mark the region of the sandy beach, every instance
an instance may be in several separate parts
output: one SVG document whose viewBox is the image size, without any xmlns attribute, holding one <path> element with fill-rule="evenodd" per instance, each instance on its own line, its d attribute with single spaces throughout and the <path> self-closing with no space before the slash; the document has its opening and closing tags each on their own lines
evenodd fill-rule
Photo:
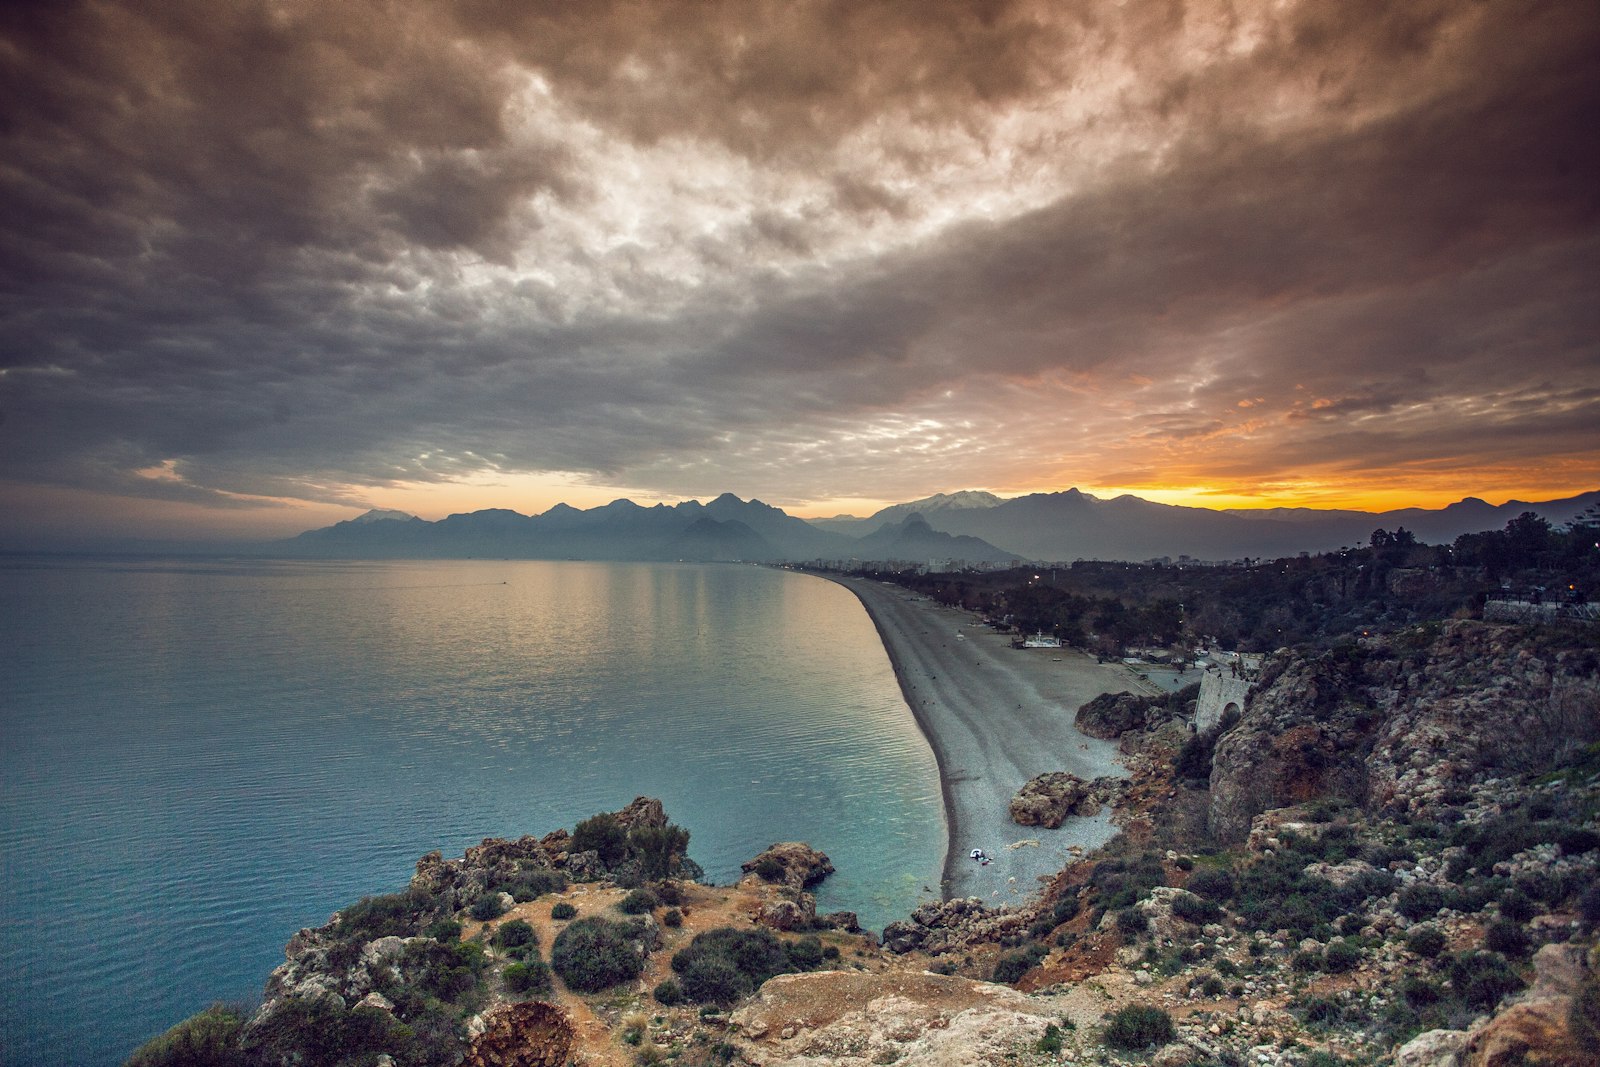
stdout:
<svg viewBox="0 0 1600 1067">
<path fill-rule="evenodd" d="M 932 748 L 939 768 L 950 839 L 940 888 L 945 897 L 979 896 L 992 904 L 1020 901 L 1072 859 L 1071 846 L 1095 847 L 1114 834 L 1107 814 L 1069 820 L 1057 830 L 1018 826 L 1009 819 L 1009 801 L 1019 787 L 1042 772 L 1064 770 L 1085 778 L 1122 774 L 1114 743 L 1083 736 L 1072 724 L 1077 707 L 1099 694 L 1131 690 L 1135 678 L 1121 665 L 1099 665 L 1092 657 L 1070 649 L 1012 649 L 1009 638 L 978 624 L 970 613 L 946 608 L 900 587 L 858 578 L 834 578 L 859 597 L 879 631 L 907 701 Z M 983 867 L 968 857 L 972 849 L 982 849 L 993 861 Z"/>
</svg>

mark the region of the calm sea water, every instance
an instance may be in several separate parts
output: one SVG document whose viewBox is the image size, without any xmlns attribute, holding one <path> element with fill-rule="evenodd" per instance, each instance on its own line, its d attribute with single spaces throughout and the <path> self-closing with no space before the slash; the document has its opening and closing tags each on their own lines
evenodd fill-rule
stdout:
<svg viewBox="0 0 1600 1067">
<path fill-rule="evenodd" d="M 290 934 L 365 894 L 402 889 L 418 856 L 437 847 L 451 857 L 484 837 L 541 834 L 646 794 L 662 798 L 672 819 L 692 830 L 691 853 L 715 883 L 733 881 L 739 864 L 776 840 L 803 839 L 830 854 L 839 870 L 818 893 L 821 909 L 854 909 L 874 929 L 934 894 L 945 836 L 935 764 L 901 697 L 871 622 L 847 590 L 810 577 L 756 567 L 525 562 L 243 563 L 0 559 L 0 1060 L 9 1065 L 119 1063 L 139 1042 L 214 1000 L 256 997 Z"/>
</svg>

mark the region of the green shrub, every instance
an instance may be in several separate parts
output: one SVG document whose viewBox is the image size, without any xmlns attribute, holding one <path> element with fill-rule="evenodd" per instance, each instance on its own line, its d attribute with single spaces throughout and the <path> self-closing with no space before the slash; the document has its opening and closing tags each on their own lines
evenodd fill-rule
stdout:
<svg viewBox="0 0 1600 1067">
<path fill-rule="evenodd" d="M 728 1005 L 748 994 L 772 976 L 804 969 L 792 950 L 767 930 L 724 927 L 700 933 L 685 948 L 674 954 L 671 963 L 686 996 L 697 1003 Z M 812 954 L 807 947 L 799 950 L 800 956 L 809 959 Z"/>
<path fill-rule="evenodd" d="M 1410 976 L 1402 980 L 1401 993 L 1408 1004 L 1415 1008 L 1421 1008 L 1438 1002 L 1441 998 L 1442 992 L 1438 986 L 1420 977 Z"/>
<path fill-rule="evenodd" d="M 1500 919 L 1491 924 L 1485 932 L 1485 947 L 1515 959 L 1519 959 L 1527 955 L 1531 948 L 1530 940 L 1524 928 L 1518 923 L 1505 919 Z"/>
<path fill-rule="evenodd" d="M 1226 869 L 1206 867 L 1195 871 L 1188 880 L 1185 888 L 1192 893 L 1209 900 L 1224 902 L 1232 898 L 1236 890 L 1234 879 Z"/>
<path fill-rule="evenodd" d="M 472 918 L 481 922 L 487 922 L 499 917 L 507 910 L 499 891 L 483 893 L 470 907 L 469 914 Z"/>
<path fill-rule="evenodd" d="M 995 983 L 1009 984 L 1017 981 L 1047 955 L 1047 948 L 1038 944 L 1032 944 L 1025 948 L 1002 954 L 995 965 L 991 979 Z"/>
<path fill-rule="evenodd" d="M 1088 883 L 1098 891 L 1098 907 L 1103 911 L 1117 911 L 1147 897 L 1151 889 L 1164 884 L 1164 873 L 1160 861 L 1154 854 L 1147 853 L 1135 857 L 1101 861 L 1095 868 Z"/>
<path fill-rule="evenodd" d="M 663 880 L 656 883 L 654 890 L 661 902 L 666 905 L 673 906 L 681 905 L 684 901 L 684 894 L 678 882 L 670 880 Z"/>
<path fill-rule="evenodd" d="M 1361 962 L 1362 954 L 1359 948 L 1348 939 L 1342 939 L 1329 944 L 1323 954 L 1323 964 L 1330 973 L 1342 973 L 1355 969 Z"/>
<path fill-rule="evenodd" d="M 140 1046 L 126 1062 L 125 1067 L 233 1067 L 240 1062 L 239 1035 L 243 1022 L 241 1013 L 230 1007 L 217 1004 L 179 1023 L 160 1035 Z"/>
<path fill-rule="evenodd" d="M 674 978 L 668 978 L 656 985 L 652 992 L 654 999 L 660 1004 L 670 1007 L 683 1003 L 686 998 L 680 983 Z"/>
<path fill-rule="evenodd" d="M 1433 917 L 1444 906 L 1444 894 L 1439 888 L 1430 884 L 1413 884 L 1408 886 L 1399 894 L 1397 910 L 1408 919 L 1419 921 Z"/>
<path fill-rule="evenodd" d="M 782 881 L 787 872 L 787 868 L 782 861 L 772 856 L 762 856 L 753 867 L 751 871 L 769 883 L 776 883 Z"/>
<path fill-rule="evenodd" d="M 1222 909 L 1215 903 L 1188 892 L 1180 892 L 1172 897 L 1172 909 L 1174 914 L 1185 921 L 1201 925 L 1219 921 L 1223 915 Z"/>
<path fill-rule="evenodd" d="M 433 901 L 423 893 L 409 892 L 366 897 L 340 911 L 335 933 L 339 938 L 363 943 L 387 936 L 407 937 L 416 934 L 422 925 L 422 919 L 432 908 Z"/>
<path fill-rule="evenodd" d="M 686 852 L 690 838 L 690 831 L 670 823 L 663 827 L 637 827 L 628 836 L 628 850 L 639 859 L 642 877 L 652 880 L 666 879 L 678 873 L 679 860 Z"/>
<path fill-rule="evenodd" d="M 678 928 L 682 926 L 683 920 L 683 914 L 678 908 L 670 908 L 663 913 L 661 920 L 663 925 L 669 928 Z"/>
<path fill-rule="evenodd" d="M 532 869 L 497 879 L 488 886 L 488 890 L 509 893 L 517 903 L 532 901 L 546 894 L 563 891 L 569 884 L 567 877 L 559 872 L 543 869 Z"/>
<path fill-rule="evenodd" d="M 1164 1010 L 1157 1007 L 1144 1005 L 1128 1005 L 1112 1015 L 1105 1032 L 1105 1041 L 1114 1047 L 1128 1051 L 1138 1051 L 1153 1046 L 1166 1044 L 1175 1038 L 1176 1031 L 1170 1015 Z"/>
<path fill-rule="evenodd" d="M 1558 829 L 1554 839 L 1565 855 L 1576 855 L 1600 848 L 1600 834 L 1586 828 L 1566 826 Z"/>
<path fill-rule="evenodd" d="M 1600 881 L 1595 881 L 1578 897 L 1578 914 L 1586 926 L 1592 929 L 1600 925 Z"/>
<path fill-rule="evenodd" d="M 1132 938 L 1138 937 L 1147 931 L 1149 926 L 1148 916 L 1140 908 L 1131 906 L 1120 909 L 1115 913 L 1114 920 L 1118 932 L 1125 937 Z"/>
<path fill-rule="evenodd" d="M 1436 927 L 1425 925 L 1412 928 L 1406 939 L 1406 949 L 1424 958 L 1434 958 L 1443 950 L 1447 942 L 1445 934 Z"/>
<path fill-rule="evenodd" d="M 1046 1054 L 1055 1054 L 1061 1052 L 1063 1048 L 1063 1040 L 1061 1028 L 1055 1022 L 1046 1025 L 1042 1035 L 1035 1044 L 1035 1051 Z"/>
<path fill-rule="evenodd" d="M 332 996 L 283 998 L 268 1015 L 252 1024 L 240 1045 L 247 1058 L 242 1062 L 329 1064 L 371 1062 L 376 1054 L 395 1051 L 414 1062 L 409 1054 L 416 1048 L 416 1033 L 388 1012 L 372 1007 L 347 1008 Z M 233 1065 L 241 1060 L 224 1061 Z"/>
<path fill-rule="evenodd" d="M 588 819 L 580 821 L 574 828 L 570 851 L 576 853 L 593 851 L 597 853 L 601 863 L 609 867 L 620 863 L 627 857 L 628 832 L 611 813 L 600 813 Z"/>
<path fill-rule="evenodd" d="M 512 957 L 519 958 L 527 955 L 537 947 L 537 933 L 529 923 L 520 919 L 513 919 L 503 924 L 496 929 L 490 943 Z"/>
<path fill-rule="evenodd" d="M 1220 997 L 1226 989 L 1225 985 L 1219 977 L 1213 975 L 1206 978 L 1201 987 L 1203 995 L 1213 998 Z"/>
<path fill-rule="evenodd" d="M 1583 982 L 1573 997 L 1568 1016 L 1569 1031 L 1580 1047 L 1600 1048 L 1600 980 L 1592 975 Z"/>
<path fill-rule="evenodd" d="M 1216 744 L 1222 731 L 1216 727 L 1190 735 L 1174 759 L 1174 771 L 1177 777 L 1192 788 L 1205 788 L 1209 783 Z"/>
<path fill-rule="evenodd" d="M 1343 1007 L 1336 1001 L 1325 997 L 1311 996 L 1296 1001 L 1290 1006 L 1298 1012 L 1307 1023 L 1324 1026 L 1331 1026 L 1341 1021 L 1343 1017 Z"/>
<path fill-rule="evenodd" d="M 423 935 L 442 942 L 453 942 L 459 940 L 463 929 L 462 923 L 452 918 L 442 918 L 432 923 L 423 931 Z"/>
<path fill-rule="evenodd" d="M 731 959 L 718 955 L 703 955 L 695 957 L 683 967 L 679 974 L 684 995 L 695 1002 L 710 1005 L 729 1006 L 752 991 L 756 987 Z"/>
<path fill-rule="evenodd" d="M 1490 952 L 1461 953 L 1450 961 L 1448 972 L 1457 996 L 1469 1007 L 1481 1011 L 1493 1009 L 1503 997 L 1524 987 L 1524 983 L 1511 969 L 1504 959 Z"/>
<path fill-rule="evenodd" d="M 649 889 L 639 888 L 628 893 L 618 905 L 618 909 L 625 914 L 642 914 L 650 912 L 659 904 L 659 898 Z"/>
<path fill-rule="evenodd" d="M 573 919 L 577 914 L 577 910 L 575 906 L 569 902 L 561 901 L 552 906 L 551 913 L 551 919 L 561 921 Z"/>
<path fill-rule="evenodd" d="M 585 993 L 596 992 L 636 978 L 643 969 L 644 960 L 636 945 L 631 928 L 624 924 L 594 917 L 574 921 L 558 934 L 552 946 L 551 964 L 564 983 L 572 990 Z"/>
<path fill-rule="evenodd" d="M 507 989 L 515 994 L 532 995 L 544 995 L 550 993 L 553 987 L 549 968 L 542 959 L 534 958 L 510 964 L 502 971 L 502 977 Z"/>
<path fill-rule="evenodd" d="M 797 969 L 802 971 L 814 969 L 823 963 L 824 953 L 820 939 L 813 935 L 808 935 L 787 943 L 786 948 L 790 961 Z"/>
<path fill-rule="evenodd" d="M 1295 954 L 1290 962 L 1293 970 L 1303 973 L 1312 973 L 1322 970 L 1324 966 L 1324 959 L 1319 953 L 1308 951 L 1303 951 Z"/>
<path fill-rule="evenodd" d="M 409 942 L 398 957 L 397 966 L 405 982 L 425 994 L 447 1002 L 458 1002 L 474 991 L 487 964 L 482 946 L 474 942 L 439 943 L 440 942 Z"/>
<path fill-rule="evenodd" d="M 1506 889 L 1506 893 L 1502 893 L 1498 903 L 1500 918 L 1507 918 L 1518 923 L 1525 923 L 1539 913 L 1539 905 L 1534 903 L 1533 898 L 1519 889 Z"/>
</svg>

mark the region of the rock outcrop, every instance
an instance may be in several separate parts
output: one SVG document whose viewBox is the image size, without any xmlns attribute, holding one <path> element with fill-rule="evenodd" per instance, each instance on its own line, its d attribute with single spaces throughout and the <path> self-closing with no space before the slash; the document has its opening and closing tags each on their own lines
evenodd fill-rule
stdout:
<svg viewBox="0 0 1600 1067">
<path fill-rule="evenodd" d="M 918 950 L 937 955 L 964 948 L 973 944 L 999 942 L 1004 937 L 1016 935 L 1026 928 L 1029 918 L 1026 912 L 1008 909 L 992 909 L 975 896 L 938 902 L 930 902 L 915 908 L 907 920 L 888 923 L 883 932 L 883 946 L 890 951 L 901 954 Z"/>
<path fill-rule="evenodd" d="M 1257 813 L 1320 797 L 1344 799 L 1371 811 L 1425 816 L 1438 809 L 1445 794 L 1493 776 L 1549 765 L 1563 748 L 1573 750 L 1600 738 L 1600 684 L 1593 649 L 1563 643 L 1541 630 L 1467 621 L 1444 622 L 1436 635 L 1422 629 L 1371 639 L 1316 655 L 1282 654 L 1270 661 L 1242 719 L 1217 741 L 1210 778 L 1209 828 L 1221 841 L 1241 841 Z"/>
<path fill-rule="evenodd" d="M 804 843 L 796 842 L 784 842 L 771 845 L 755 858 L 740 865 L 745 874 L 756 874 L 768 881 L 783 884 L 797 890 L 805 889 L 821 881 L 836 870 L 827 856 Z"/>
<path fill-rule="evenodd" d="M 1032 1045 L 1060 1015 L 1051 1016 L 1051 1006 L 1004 986 L 926 973 L 885 975 L 833 972 L 779 976 L 762 986 L 757 996 L 732 1016 L 742 1062 L 773 1067 L 783 1064 L 861 1067 L 891 1063 L 972 1064 L 1001 1063 L 1015 1056 L 1017 1048 Z"/>
<path fill-rule="evenodd" d="M 1009 806 L 1010 818 L 1018 825 L 1057 828 L 1069 817 L 1096 815 L 1108 804 L 1114 804 L 1127 787 L 1127 779 L 1103 777 L 1087 781 L 1067 772 L 1057 771 L 1039 775 L 1023 786 L 1013 797 Z"/>
<path fill-rule="evenodd" d="M 1152 697 L 1131 693 L 1105 693 L 1081 705 L 1075 715 L 1074 724 L 1079 731 L 1091 737 L 1113 740 L 1130 730 L 1141 729 L 1165 720 L 1169 716 L 1165 697 Z"/>
</svg>

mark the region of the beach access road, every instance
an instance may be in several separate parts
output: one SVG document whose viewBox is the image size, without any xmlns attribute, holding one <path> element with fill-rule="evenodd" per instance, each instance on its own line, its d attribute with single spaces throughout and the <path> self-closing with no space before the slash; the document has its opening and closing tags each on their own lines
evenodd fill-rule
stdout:
<svg viewBox="0 0 1600 1067">
<path fill-rule="evenodd" d="M 945 607 L 903 588 L 864 578 L 835 578 L 859 597 L 878 629 L 906 699 L 933 750 L 939 768 L 949 835 L 941 892 L 945 898 L 976 896 L 990 904 L 1019 903 L 1075 857 L 1072 846 L 1086 850 L 1104 843 L 1114 832 L 1107 811 L 1089 818 L 1070 818 L 1057 830 L 1016 825 L 1009 817 L 1009 802 L 1018 789 L 1040 773 L 1065 770 L 1085 779 L 1126 774 L 1116 760 L 1116 743 L 1083 736 L 1072 724 L 1078 707 L 1101 693 L 1129 691 L 1136 681 L 1123 665 L 1099 664 L 1093 657 L 1071 649 L 1013 649 L 1009 637 L 982 625 L 970 613 Z M 986 867 L 969 858 L 975 848 L 992 858 Z"/>
</svg>

